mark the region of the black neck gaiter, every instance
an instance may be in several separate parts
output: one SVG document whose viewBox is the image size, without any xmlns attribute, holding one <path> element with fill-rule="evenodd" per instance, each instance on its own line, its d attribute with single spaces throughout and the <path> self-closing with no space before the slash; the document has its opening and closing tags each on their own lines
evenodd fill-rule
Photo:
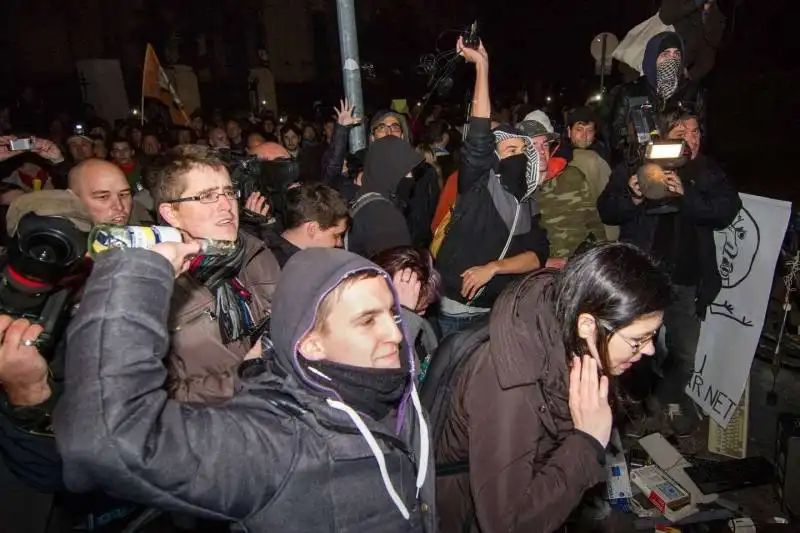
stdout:
<svg viewBox="0 0 800 533">
<path fill-rule="evenodd" d="M 405 391 L 409 378 L 409 368 L 406 360 L 400 369 L 379 369 L 358 367 L 326 361 L 309 361 L 300 357 L 301 362 L 311 378 L 335 390 L 348 405 L 378 421 L 386 417 L 393 409 L 397 407 Z M 320 373 L 328 377 L 329 381 L 318 374 Z M 309 371 L 314 368 L 317 372 Z"/>
</svg>

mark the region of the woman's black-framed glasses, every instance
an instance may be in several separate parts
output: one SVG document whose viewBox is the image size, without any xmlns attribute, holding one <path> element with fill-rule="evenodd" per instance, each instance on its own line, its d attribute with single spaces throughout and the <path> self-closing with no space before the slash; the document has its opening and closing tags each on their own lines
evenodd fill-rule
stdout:
<svg viewBox="0 0 800 533">
<path fill-rule="evenodd" d="M 226 196 L 229 200 L 234 201 L 238 200 L 238 192 L 233 188 L 227 188 L 222 191 L 215 190 L 203 191 L 199 194 L 194 196 L 179 198 L 165 202 L 170 204 L 191 202 L 195 201 L 204 204 L 213 204 L 217 202 L 221 196 Z"/>
<path fill-rule="evenodd" d="M 606 323 L 598 320 L 598 323 L 609 332 L 609 338 L 614 335 L 618 335 L 632 350 L 634 355 L 639 354 L 645 346 L 651 342 L 655 342 L 655 338 L 657 337 L 660 328 L 654 331 L 648 336 L 641 340 L 633 340 L 612 328 Z"/>
<path fill-rule="evenodd" d="M 624 342 L 630 346 L 633 351 L 633 355 L 640 353 L 643 348 L 649 343 L 654 341 L 659 331 L 657 330 L 643 340 L 636 341 L 631 339 L 617 331 L 611 333 L 618 335 Z"/>
</svg>

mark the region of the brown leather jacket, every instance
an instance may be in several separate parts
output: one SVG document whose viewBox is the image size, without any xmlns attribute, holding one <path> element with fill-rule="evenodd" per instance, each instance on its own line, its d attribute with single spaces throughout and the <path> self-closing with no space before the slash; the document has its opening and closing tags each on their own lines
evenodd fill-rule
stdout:
<svg viewBox="0 0 800 533">
<path fill-rule="evenodd" d="M 584 491 L 604 480 L 604 449 L 594 438 L 574 429 L 568 405 L 568 372 L 563 345 L 553 309 L 553 272 L 546 270 L 533 273 L 508 287 L 495 303 L 490 320 L 490 340 L 473 354 L 456 385 L 447 422 L 436 453 L 437 465 L 468 461 L 470 472 L 438 478 L 437 491 L 442 533 L 459 533 L 466 530 L 463 525 L 471 519 L 473 532 L 549 532 L 559 528 L 580 502 Z"/>
<path fill-rule="evenodd" d="M 252 346 L 251 339 L 245 338 L 227 345 L 223 344 L 216 319 L 214 297 L 208 289 L 188 275 L 183 275 L 176 280 L 172 297 L 169 322 L 170 334 L 170 351 L 167 358 L 169 377 L 168 389 L 171 396 L 180 401 L 208 404 L 221 402 L 232 397 L 238 367 Z M 252 295 L 251 309 L 257 324 L 261 324 L 270 314 L 272 297 L 280 270 L 275 258 L 261 241 L 241 233 L 246 249 L 244 266 L 239 279 Z"/>
</svg>

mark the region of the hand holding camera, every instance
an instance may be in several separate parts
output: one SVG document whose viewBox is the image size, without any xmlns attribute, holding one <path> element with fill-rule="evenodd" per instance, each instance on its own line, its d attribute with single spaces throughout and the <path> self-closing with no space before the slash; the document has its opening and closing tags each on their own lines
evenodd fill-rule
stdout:
<svg viewBox="0 0 800 533">
<path fill-rule="evenodd" d="M 631 198 L 634 204 L 637 205 L 641 204 L 644 200 L 644 196 L 642 192 L 641 187 L 638 180 L 638 176 L 635 174 L 629 178 L 628 187 L 631 193 Z"/>
<path fill-rule="evenodd" d="M 33 149 L 33 138 L 18 139 L 16 136 L 0 136 L 0 162 L 4 161 L 11 158 Z"/>
<path fill-rule="evenodd" d="M 63 154 L 56 144 L 46 139 L 36 138 L 35 137 L 33 151 L 42 157 L 54 164 L 58 164 L 64 161 Z"/>
<path fill-rule="evenodd" d="M 64 159 L 60 149 L 55 144 L 48 140 L 44 139 L 31 137 L 27 138 L 18 138 L 14 136 L 0 136 L 0 161 L 6 160 L 26 152 L 32 151 L 37 154 L 55 164 L 61 163 Z"/>
<path fill-rule="evenodd" d="M 684 188 L 682 182 L 680 178 L 676 172 L 672 170 L 664 170 L 665 179 L 665 183 L 667 187 L 668 191 L 674 194 L 682 196 L 684 193 Z"/>
<path fill-rule="evenodd" d="M 50 389 L 47 384 L 48 366 L 45 360 L 39 353 L 36 347 L 36 341 L 43 329 L 41 325 L 31 323 L 26 319 L 15 319 L 7 315 L 0 315 L 0 380 L 11 403 L 18 406 L 29 405 L 37 405 L 48 399 L 50 395 Z"/>
<path fill-rule="evenodd" d="M 488 54 L 482 43 L 479 40 L 477 47 L 473 48 L 466 45 L 465 42 L 464 37 L 459 37 L 456 47 L 457 52 L 468 62 L 476 65 L 477 66 L 487 66 L 489 62 Z"/>
</svg>

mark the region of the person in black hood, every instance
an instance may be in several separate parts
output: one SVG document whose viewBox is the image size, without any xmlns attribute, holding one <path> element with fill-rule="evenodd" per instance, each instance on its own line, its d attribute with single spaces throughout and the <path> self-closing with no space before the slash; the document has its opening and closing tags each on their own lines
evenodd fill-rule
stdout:
<svg viewBox="0 0 800 533">
<path fill-rule="evenodd" d="M 703 126 L 705 118 L 705 100 L 700 87 L 685 76 L 684 46 L 679 34 L 672 32 L 662 32 L 651 38 L 646 47 L 642 67 L 644 74 L 639 78 L 622 86 L 618 91 L 611 108 L 610 124 L 611 130 L 606 132 L 605 139 L 610 140 L 612 149 L 627 156 L 629 151 L 638 147 L 638 142 L 631 138 L 632 126 L 632 111 L 645 105 L 650 105 L 655 116 L 676 108 L 692 112 Z"/>
<path fill-rule="evenodd" d="M 357 198 L 351 208 L 352 227 L 347 237 L 347 249 L 367 258 L 389 248 L 411 245 L 412 241 L 406 221 L 403 215 L 403 205 L 398 193 L 400 182 L 424 159 L 406 141 L 391 134 L 374 142 L 369 148 L 365 157 L 364 170 Z"/>
<path fill-rule="evenodd" d="M 427 248 L 430 244 L 432 236 L 430 227 L 441 192 L 441 187 L 438 172 L 433 166 L 424 161 L 414 169 L 413 174 L 400 181 L 397 194 L 400 201 L 403 213 L 406 218 L 410 235 L 414 246 Z M 370 142 L 373 143 L 383 138 L 392 136 L 402 139 L 411 144 L 411 132 L 405 116 L 390 110 L 376 112 L 370 126 Z"/>
<path fill-rule="evenodd" d="M 55 434 L 64 462 L 64 479 L 71 490 L 83 491 L 96 487 L 154 507 L 234 522 L 251 533 L 362 531 L 433 533 L 437 527 L 434 488 L 435 479 L 428 427 L 415 385 L 417 368 L 406 337 L 399 301 L 388 274 L 369 261 L 343 250 L 314 248 L 298 252 L 288 262 L 275 297 L 271 343 L 265 337 L 263 357 L 248 360 L 263 370 L 241 381 L 233 398 L 222 406 L 201 406 L 170 401 L 162 389 L 167 373 L 162 361 L 168 342 L 167 311 L 175 275 L 201 250 L 198 243 L 162 243 L 151 249 L 114 250 L 99 256 L 84 294 L 83 303 L 69 333 L 66 378 L 70 385 L 55 416 Z"/>
</svg>

